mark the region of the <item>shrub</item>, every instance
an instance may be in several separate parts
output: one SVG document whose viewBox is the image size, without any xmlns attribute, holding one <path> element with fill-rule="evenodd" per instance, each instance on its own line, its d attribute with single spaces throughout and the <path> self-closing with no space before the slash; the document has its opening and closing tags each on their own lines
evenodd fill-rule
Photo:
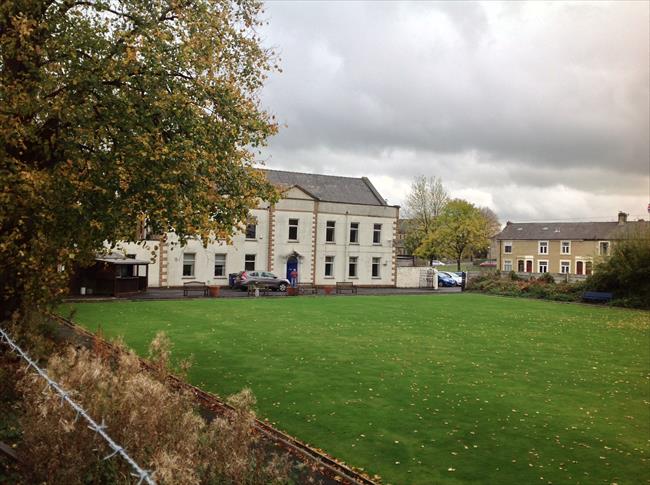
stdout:
<svg viewBox="0 0 650 485">
<path fill-rule="evenodd" d="M 560 301 L 579 301 L 582 292 L 585 285 L 581 283 L 571 284 L 564 282 L 557 284 L 554 279 L 550 274 L 545 274 L 536 279 L 532 278 L 527 281 L 522 279 L 515 273 L 509 273 L 507 279 L 502 279 L 499 275 L 493 274 L 483 274 L 471 280 L 467 288 L 468 290 L 478 291 L 490 294 L 535 298 L 548 299 Z"/>
<path fill-rule="evenodd" d="M 587 286 L 591 289 L 612 292 L 621 305 L 650 308 L 650 225 L 645 224 L 638 230 L 628 234 L 628 238 L 613 245 L 612 253 L 610 257 L 596 266 L 594 272 L 587 281 Z"/>
<path fill-rule="evenodd" d="M 136 355 L 125 350 L 114 362 L 109 363 L 85 350 L 70 348 L 51 358 L 48 367 L 49 375 L 71 393 L 72 399 L 78 402 L 98 421 L 104 421 L 110 436 L 125 448 L 140 466 L 154 471 L 157 483 L 166 484 L 242 483 L 253 484 L 288 482 L 289 465 L 286 457 L 274 456 L 270 459 L 267 451 L 258 442 L 258 437 L 253 428 L 252 395 L 246 390 L 230 399 L 234 410 L 208 424 L 193 409 L 193 402 L 189 395 L 172 391 L 160 380 L 142 370 Z M 81 421 L 77 422 L 74 411 L 68 406 L 62 406 L 60 397 L 49 390 L 43 391 L 43 380 L 30 372 L 20 383 L 24 401 L 25 413 L 22 419 L 24 457 L 27 462 L 26 468 L 34 482 L 47 481 L 70 484 L 95 483 L 131 483 L 130 468 L 120 457 L 102 460 L 112 452 L 103 441 Z M 151 347 L 150 353 L 158 356 L 158 365 L 164 365 L 169 357 L 169 344 L 159 336 Z"/>
<path fill-rule="evenodd" d="M 555 283 L 555 279 L 554 278 L 550 273 L 544 273 L 538 277 L 537 280 L 538 281 L 550 284 Z"/>
</svg>

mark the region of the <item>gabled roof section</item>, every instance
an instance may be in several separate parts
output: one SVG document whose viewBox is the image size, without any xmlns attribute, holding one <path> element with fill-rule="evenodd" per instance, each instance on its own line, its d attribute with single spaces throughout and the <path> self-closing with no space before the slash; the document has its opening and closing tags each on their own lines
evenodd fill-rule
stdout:
<svg viewBox="0 0 650 485">
<path fill-rule="evenodd" d="M 268 180 L 275 185 L 284 188 L 296 186 L 308 194 L 321 201 L 379 206 L 386 206 L 387 204 L 372 184 L 366 177 L 358 178 L 284 171 L 277 170 L 261 169 L 266 175 Z"/>
<path fill-rule="evenodd" d="M 286 186 L 282 186 L 282 192 L 285 193 L 289 192 L 290 190 L 295 188 L 296 189 L 300 191 L 310 198 L 315 200 L 319 200 L 319 198 L 317 197 L 312 193 L 305 189 L 299 185 L 295 184 L 297 185 Z"/>
<path fill-rule="evenodd" d="M 573 222 L 525 223 L 508 223 L 501 233 L 496 236 L 496 240 L 598 240 L 621 239 L 630 231 L 641 229 L 642 224 L 647 226 L 648 222 L 637 221 L 635 222 L 627 222 L 622 225 L 616 222 Z"/>
</svg>

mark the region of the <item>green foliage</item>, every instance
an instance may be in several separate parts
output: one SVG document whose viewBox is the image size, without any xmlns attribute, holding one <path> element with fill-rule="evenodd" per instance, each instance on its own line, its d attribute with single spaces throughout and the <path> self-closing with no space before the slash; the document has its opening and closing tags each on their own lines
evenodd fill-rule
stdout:
<svg viewBox="0 0 650 485">
<path fill-rule="evenodd" d="M 407 230 L 404 243 L 406 252 L 410 255 L 414 254 L 419 246 L 421 245 L 426 233 L 423 229 L 412 224 Z"/>
<path fill-rule="evenodd" d="M 650 226 L 644 225 L 636 231 L 629 233 L 627 238 L 614 244 L 611 256 L 603 261 L 596 265 L 593 273 L 588 280 L 587 284 L 589 288 L 600 291 L 606 291 L 614 293 L 615 299 L 613 303 L 618 305 L 646 308 L 650 308 Z"/>
<path fill-rule="evenodd" d="M 126 341 L 144 355 L 157 327 L 164 326 L 178 355 L 194 354 L 196 363 L 188 374 L 192 382 L 222 396 L 248 386 L 256 393 L 258 414 L 278 427 L 352 465 L 380 474 L 386 483 L 420 485 L 436 483 L 521 485 L 540 482 L 565 483 L 575 481 L 594 483 L 638 483 L 640 470 L 645 470 L 650 449 L 647 398 L 650 330 L 647 312 L 550 302 L 528 298 L 498 298 L 472 293 L 441 296 L 392 295 L 339 298 L 200 299 L 189 301 L 151 301 L 78 304 L 77 319 L 92 329 L 101 323 L 109 335 L 124 335 Z"/>
<path fill-rule="evenodd" d="M 491 225 L 479 208 L 464 200 L 456 199 L 447 203 L 443 210 L 436 219 L 432 229 L 427 235 L 414 254 L 424 258 L 430 258 L 435 255 L 456 259 L 458 271 L 460 271 L 460 263 L 463 258 L 468 257 L 476 251 L 486 250 L 489 246 L 489 241 Z"/>
<path fill-rule="evenodd" d="M 276 131 L 276 123 L 259 107 L 258 94 L 267 72 L 273 68 L 274 54 L 262 48 L 257 32 L 261 5 L 258 1 L 198 0 L 192 2 L 129 0 L 77 2 L 62 0 L 16 0 L 0 4 L 0 294 L 0 319 L 14 311 L 47 304 L 64 293 L 71 268 L 77 263 L 88 263 L 105 242 L 136 240 L 137 227 L 147 226 L 157 234 L 172 230 L 183 240 L 194 235 L 206 242 L 210 237 L 227 237 L 260 198 L 274 201 L 278 195 L 260 173 L 252 168 L 254 150 Z"/>
<path fill-rule="evenodd" d="M 509 272 L 508 277 L 513 281 L 517 281 L 521 280 L 521 278 L 514 270 Z"/>
</svg>

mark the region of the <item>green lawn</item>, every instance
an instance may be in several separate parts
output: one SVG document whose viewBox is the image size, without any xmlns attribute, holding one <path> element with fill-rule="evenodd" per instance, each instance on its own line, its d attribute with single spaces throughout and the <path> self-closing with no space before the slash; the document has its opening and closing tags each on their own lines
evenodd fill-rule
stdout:
<svg viewBox="0 0 650 485">
<path fill-rule="evenodd" d="M 439 266 L 433 267 L 439 271 L 446 271 L 455 272 L 459 271 L 456 263 L 452 263 L 454 264 L 450 264 Z M 470 271 L 474 272 L 479 271 L 480 268 L 478 266 L 474 266 L 472 262 L 461 262 L 461 271 Z"/>
<path fill-rule="evenodd" d="M 637 484 L 650 482 L 650 313 L 579 305 L 464 294 L 427 296 L 321 297 L 130 302 L 76 304 L 76 321 L 95 331 L 100 324 L 106 336 L 123 335 L 127 343 L 142 354 L 158 330 L 165 330 L 174 342 L 177 356 L 195 355 L 190 381 L 223 396 L 250 386 L 258 398 L 258 414 L 274 422 L 276 426 L 352 465 L 383 476 L 385 482 L 397 484 L 467 483 L 488 484 L 580 483 L 589 484 Z"/>
</svg>

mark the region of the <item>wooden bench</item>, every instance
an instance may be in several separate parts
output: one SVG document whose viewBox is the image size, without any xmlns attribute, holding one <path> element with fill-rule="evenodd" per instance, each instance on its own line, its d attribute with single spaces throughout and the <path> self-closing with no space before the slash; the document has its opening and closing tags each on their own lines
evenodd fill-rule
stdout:
<svg viewBox="0 0 650 485">
<path fill-rule="evenodd" d="M 583 293 L 582 297 L 583 301 L 600 302 L 610 302 L 613 297 L 613 293 L 609 292 L 603 292 L 589 291 Z"/>
<path fill-rule="evenodd" d="M 203 282 L 197 281 L 191 281 L 183 284 L 183 292 L 184 296 L 188 296 L 192 292 L 199 292 L 203 294 L 203 296 L 208 296 L 208 289 L 207 285 Z"/>
<path fill-rule="evenodd" d="M 344 293 L 342 292 L 348 291 L 352 294 L 357 294 L 357 289 L 354 285 L 353 282 L 336 282 L 336 293 L 339 294 Z"/>
<path fill-rule="evenodd" d="M 271 292 L 271 288 L 265 285 L 253 284 L 251 284 L 247 286 L 247 295 L 250 296 L 255 296 L 255 291 L 259 289 L 259 295 L 267 295 Z"/>
<path fill-rule="evenodd" d="M 317 294 L 317 289 L 313 283 L 298 283 L 297 287 L 298 289 L 299 294 Z"/>
</svg>

